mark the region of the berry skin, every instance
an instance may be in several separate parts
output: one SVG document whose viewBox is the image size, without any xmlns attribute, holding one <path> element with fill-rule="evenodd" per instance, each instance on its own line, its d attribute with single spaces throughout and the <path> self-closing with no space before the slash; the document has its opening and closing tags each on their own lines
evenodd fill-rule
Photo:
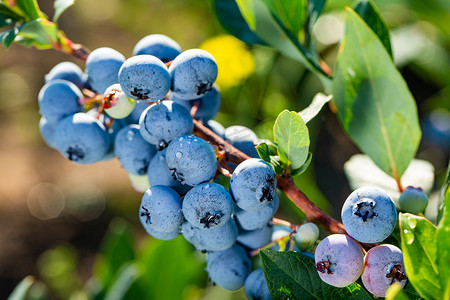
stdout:
<svg viewBox="0 0 450 300">
<path fill-rule="evenodd" d="M 181 48 L 177 42 L 170 38 L 164 35 L 160 34 L 151 34 L 141 39 L 136 45 L 133 51 L 133 56 L 140 55 L 152 55 L 158 58 L 165 63 L 174 60 L 181 52 Z"/>
<path fill-rule="evenodd" d="M 132 112 L 125 119 L 128 124 L 139 124 L 139 120 L 141 116 L 143 111 L 149 107 L 149 104 L 141 101 L 142 102 L 136 102 L 135 106 Z"/>
<path fill-rule="evenodd" d="M 272 167 L 261 159 L 251 158 L 239 164 L 233 173 L 230 182 L 230 191 L 237 206 L 246 211 L 257 211 L 262 209 L 268 205 L 273 199 L 276 192 L 276 176 Z"/>
<path fill-rule="evenodd" d="M 58 123 L 55 129 L 54 138 L 55 145 L 59 152 L 73 162 L 80 164 L 90 164 L 102 160 L 110 148 L 110 137 L 104 126 L 96 118 L 85 113 L 77 113 L 67 117 Z"/>
<path fill-rule="evenodd" d="M 124 92 L 127 96 L 136 100 L 141 100 L 149 102 L 156 101 L 164 99 L 170 88 L 170 76 L 166 67 L 163 62 L 156 57 L 151 55 L 138 55 L 130 58 L 125 61 L 118 72 L 118 80 Z"/>
<path fill-rule="evenodd" d="M 40 112 L 52 126 L 56 126 L 63 118 L 82 111 L 83 109 L 79 101 L 83 96 L 79 88 L 72 83 L 66 80 L 56 79 L 45 84 L 40 91 L 38 97 L 38 101 Z"/>
<path fill-rule="evenodd" d="M 208 272 L 210 280 L 214 283 L 229 291 L 234 291 L 240 289 L 244 284 L 245 280 L 250 272 L 251 264 L 250 259 L 242 246 L 235 245 L 228 249 L 223 251 L 218 251 L 207 254 L 207 262 L 206 271 Z"/>
<path fill-rule="evenodd" d="M 56 148 L 56 146 L 54 140 L 54 135 L 55 127 L 50 125 L 43 115 L 40 119 L 39 124 L 39 129 L 42 137 L 48 146 L 52 148 Z"/>
<path fill-rule="evenodd" d="M 154 230 L 161 232 L 168 233 L 175 231 L 180 227 L 183 221 L 183 216 L 181 210 L 181 203 L 182 201 L 179 195 L 171 188 L 164 186 L 153 186 L 148 189 L 144 195 L 141 202 L 139 213 L 141 223 L 145 228 L 149 227 Z"/>
<path fill-rule="evenodd" d="M 118 77 L 118 73 L 121 67 L 125 60 L 125 58 L 122 54 L 115 50 L 111 48 L 105 47 L 95 49 L 95 50 L 90 53 L 86 61 L 86 73 L 88 77 L 88 82 L 92 89 L 97 92 L 103 94 L 106 89 L 110 86 L 114 84 L 119 82 Z"/>
<path fill-rule="evenodd" d="M 168 146 L 166 154 L 166 161 L 174 177 L 182 183 L 194 186 L 204 182 L 210 181 L 215 175 L 217 168 L 217 162 L 215 153 L 213 147 L 207 142 L 193 135 L 184 135 L 176 138 Z"/>
<path fill-rule="evenodd" d="M 225 129 L 224 137 L 225 135 L 225 140 L 233 146 L 251 157 L 256 158 L 260 158 L 255 147 L 259 140 L 256 134 L 250 129 L 244 126 L 234 125 Z"/>
<path fill-rule="evenodd" d="M 220 108 L 221 102 L 221 96 L 218 88 L 215 84 L 212 89 L 199 99 L 193 100 L 184 100 L 173 97 L 173 101 L 185 107 L 190 111 L 192 107 L 196 104 L 200 105 L 199 106 L 195 116 L 195 120 L 200 120 L 205 123 L 214 118 L 215 118 Z"/>
<path fill-rule="evenodd" d="M 240 230 L 237 238 L 237 242 L 243 246 L 247 248 L 252 250 L 260 248 L 270 243 L 272 235 L 273 230 L 273 226 L 269 225 L 265 225 L 264 227 L 254 230 L 248 231 Z"/>
<path fill-rule="evenodd" d="M 180 235 L 179 228 L 175 229 L 174 231 L 168 232 L 161 232 L 157 230 L 152 227 L 148 226 L 146 226 L 145 229 L 148 234 L 157 239 L 161 240 L 165 240 L 165 241 L 174 239 Z"/>
<path fill-rule="evenodd" d="M 270 202 L 269 205 L 260 210 L 255 212 L 251 212 L 243 210 L 236 206 L 235 209 L 235 215 L 237 222 L 242 229 L 247 230 L 253 230 L 265 227 L 269 223 L 276 212 L 278 208 L 279 204 L 279 199 L 277 193 L 275 193 L 273 201 Z"/>
<path fill-rule="evenodd" d="M 45 75 L 45 83 L 58 79 L 66 80 L 71 82 L 81 89 L 84 87 L 83 75 L 83 71 L 75 64 L 71 62 L 61 62 L 53 67 L 47 75 Z"/>
<path fill-rule="evenodd" d="M 223 226 L 230 220 L 233 209 L 233 202 L 231 196 L 225 188 L 218 184 L 214 183 L 202 183 L 191 189 L 184 197 L 182 208 L 184 216 L 189 223 L 199 228 L 213 228 Z"/>
<path fill-rule="evenodd" d="M 333 234 L 322 240 L 317 247 L 315 253 L 315 257 L 316 269 L 321 279 L 328 284 L 337 287 L 345 287 L 356 281 L 362 273 L 364 262 L 364 255 L 359 245 L 349 237 L 343 234 Z"/>
<path fill-rule="evenodd" d="M 428 197 L 421 188 L 416 188 L 409 185 L 405 190 L 400 196 L 398 200 L 399 205 L 401 210 L 405 211 L 410 213 L 417 214 L 424 211 L 428 204 Z"/>
<path fill-rule="evenodd" d="M 313 223 L 306 223 L 302 225 L 301 225 L 298 230 L 295 236 L 295 243 L 299 250 L 304 251 L 308 250 L 314 245 L 317 240 L 319 236 L 319 228 Z"/>
<path fill-rule="evenodd" d="M 341 214 L 342 222 L 346 231 L 350 236 L 359 241 L 365 243 L 376 243 L 381 242 L 389 236 L 394 230 L 397 219 L 397 213 L 395 204 L 390 196 L 380 188 L 374 187 L 363 187 L 356 190 L 350 194 L 344 203 Z"/>
<path fill-rule="evenodd" d="M 129 173 L 135 175 L 143 175 L 147 174 L 148 165 L 154 156 L 156 152 L 155 146 L 149 143 L 142 138 L 138 125 L 128 125 L 119 131 L 115 139 L 114 148 L 115 155 L 117 156 L 123 168 Z"/>
<path fill-rule="evenodd" d="M 125 118 L 130 115 L 134 108 L 136 103 L 134 100 L 127 97 L 119 84 L 114 84 L 106 89 L 104 95 L 104 109 L 107 114 L 113 118 L 117 119 L 121 119 Z"/>
<path fill-rule="evenodd" d="M 249 300 L 271 300 L 271 298 L 267 284 L 265 280 L 262 268 L 258 268 L 250 273 L 245 282 L 244 286 L 246 295 Z"/>
<path fill-rule="evenodd" d="M 205 126 L 223 139 L 224 139 L 225 129 L 223 125 L 222 125 L 218 122 L 214 120 L 210 120 L 204 124 Z"/>
<path fill-rule="evenodd" d="M 234 245 L 236 241 L 238 230 L 236 225 L 233 220 L 230 219 L 224 226 L 202 229 L 194 226 L 188 222 L 184 222 L 182 226 L 182 232 L 187 241 L 194 245 L 197 250 L 204 251 L 222 251 L 228 249 Z"/>
<path fill-rule="evenodd" d="M 166 147 L 174 138 L 181 135 L 190 134 L 193 129 L 193 121 L 188 110 L 182 106 L 169 100 L 165 100 L 156 103 L 148 107 L 142 114 L 139 123 L 142 137 L 147 141 L 162 148 Z"/>
<path fill-rule="evenodd" d="M 190 100 L 200 98 L 212 89 L 213 84 L 217 78 L 218 68 L 215 60 L 211 54 L 204 50 L 198 49 L 191 49 L 183 52 L 175 58 L 169 68 L 172 89 L 174 97 L 181 99 Z"/>
<path fill-rule="evenodd" d="M 365 257 L 364 266 L 364 270 L 362 276 L 363 283 L 367 290 L 377 297 L 385 297 L 387 288 L 395 282 L 401 283 L 400 284 L 403 289 L 407 281 L 403 259 L 403 254 L 401 250 L 393 245 L 385 244 L 374 247 L 369 250 Z"/>
</svg>

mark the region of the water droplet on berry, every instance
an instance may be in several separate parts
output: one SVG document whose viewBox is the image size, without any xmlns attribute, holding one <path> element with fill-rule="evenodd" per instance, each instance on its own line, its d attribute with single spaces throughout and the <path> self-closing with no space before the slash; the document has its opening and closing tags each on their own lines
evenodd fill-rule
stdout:
<svg viewBox="0 0 450 300">
<path fill-rule="evenodd" d="M 176 158 L 179 159 L 181 159 L 183 155 L 182 152 L 177 152 L 176 154 Z"/>
<path fill-rule="evenodd" d="M 185 138 L 181 137 L 179 139 L 180 142 L 184 140 L 183 139 Z"/>
</svg>

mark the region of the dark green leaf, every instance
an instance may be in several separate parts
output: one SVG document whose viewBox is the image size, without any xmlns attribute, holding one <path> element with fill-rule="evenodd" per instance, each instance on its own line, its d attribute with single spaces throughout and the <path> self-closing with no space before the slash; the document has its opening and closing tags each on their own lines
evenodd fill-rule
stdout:
<svg viewBox="0 0 450 300">
<path fill-rule="evenodd" d="M 286 27 L 294 36 L 298 36 L 307 18 L 307 0 L 261 0 L 266 4 L 273 15 L 280 20 L 284 27 Z"/>
<path fill-rule="evenodd" d="M 0 28 L 2 27 L 9 26 L 19 21 L 21 21 L 23 20 L 21 16 L 18 15 L 12 11 L 7 8 L 4 4 L 0 3 Z"/>
<path fill-rule="evenodd" d="M 140 276 L 141 272 L 137 264 L 135 263 L 127 263 L 121 267 L 119 271 L 116 279 L 112 285 L 109 289 L 105 297 L 105 300 L 114 300 L 131 299 L 127 297 L 131 290 L 134 286 L 133 285 Z"/>
<path fill-rule="evenodd" d="M 446 203 L 445 199 L 446 199 L 448 193 L 450 193 L 450 161 L 448 166 L 444 182 L 441 188 L 440 197 L 440 201 L 441 205 L 439 209 L 438 218 L 438 220 L 440 220 L 444 211 L 445 207 L 445 203 Z"/>
<path fill-rule="evenodd" d="M 313 299 L 331 299 L 336 300 L 341 299 L 345 300 L 352 299 L 373 299 L 359 284 L 354 283 L 344 288 L 337 288 L 327 284 L 321 280 L 315 268 L 314 258 L 293 251 L 285 252 L 265 250 L 260 250 L 260 257 L 262 262 L 264 274 L 272 299 L 300 299 L 304 300 Z"/>
<path fill-rule="evenodd" d="M 345 33 L 339 52 L 333 87 L 334 97 L 338 112 L 339 119 L 344 129 L 364 153 L 368 155 L 382 170 L 395 178 L 399 178 L 403 173 L 416 153 L 421 137 L 416 104 L 407 86 L 383 45 L 375 34 L 353 10 L 347 8 Z"/>
<path fill-rule="evenodd" d="M 27 299 L 27 294 L 35 280 L 32 276 L 27 276 L 15 287 L 13 291 L 7 299 L 8 300 L 23 300 Z"/>
<path fill-rule="evenodd" d="M 58 40 L 58 29 L 55 23 L 51 22 L 46 19 L 39 19 L 26 23 L 20 27 L 20 31 L 17 35 L 16 42 L 20 43 L 25 46 L 29 47 L 33 46 L 39 49 L 50 49 L 54 47 Z"/>
<path fill-rule="evenodd" d="M 267 162 L 270 162 L 270 150 L 269 146 L 265 143 L 261 143 L 256 146 L 256 149 L 261 159 Z"/>
<path fill-rule="evenodd" d="M 46 17 L 42 12 L 39 7 L 37 0 L 17 0 L 15 1 L 17 5 L 26 16 L 28 17 L 28 21 L 34 20 L 40 18 L 44 18 Z"/>
<path fill-rule="evenodd" d="M 390 56 L 392 57 L 392 50 L 390 40 L 389 31 L 378 9 L 375 5 L 372 0 L 360 0 L 354 8 L 355 11 L 367 24 L 375 33 L 379 38 L 383 44 Z"/>
<path fill-rule="evenodd" d="M 290 173 L 291 176 L 297 176 L 303 173 L 308 167 L 309 166 L 312 159 L 312 153 L 310 152 L 309 151 L 306 162 L 299 168 L 294 170 L 291 170 Z"/>
<path fill-rule="evenodd" d="M 305 34 L 305 44 L 309 46 L 310 51 L 313 52 L 314 50 L 313 40 L 311 39 L 313 28 L 313 27 L 315 23 L 319 17 L 325 5 L 326 0 L 308 0 L 307 11 L 307 18 Z"/>
<path fill-rule="evenodd" d="M 438 262 L 439 274 L 441 282 L 444 289 L 450 289 L 450 230 L 450 190 L 447 185 L 447 189 L 445 193 L 443 214 L 438 226 L 437 239 L 438 259 L 437 264 Z M 449 294 L 450 290 L 444 291 Z"/>
<path fill-rule="evenodd" d="M 213 4 L 214 10 L 218 19 L 224 28 L 236 37 L 241 40 L 249 44 L 265 44 L 250 28 L 242 16 L 238 6 L 234 0 L 212 0 Z"/>
<path fill-rule="evenodd" d="M 438 263 L 438 253 L 436 240 L 437 236 L 437 229 L 431 222 L 424 218 L 409 214 L 401 214 L 399 219 L 400 223 L 400 228 L 405 267 L 408 279 L 420 295 L 427 299 L 440 299 L 444 292 L 443 287 L 440 281 Z M 448 261 L 446 266 L 448 268 Z"/>
<path fill-rule="evenodd" d="M 284 110 L 276 119 L 273 130 L 274 132 L 274 139 L 278 146 L 278 152 L 282 161 L 286 163 L 285 159 L 287 159 L 287 163 L 292 170 L 300 168 L 305 162 L 308 156 L 310 142 L 308 128 L 303 120 L 297 112 L 289 112 L 288 110 Z"/>
<path fill-rule="evenodd" d="M 327 96 L 321 93 L 317 93 L 314 97 L 310 105 L 306 108 L 299 112 L 300 115 L 305 123 L 307 123 L 317 115 L 321 110 L 324 105 L 330 101 L 333 97 L 332 95 Z"/>
<path fill-rule="evenodd" d="M 20 28 L 19 27 L 15 27 L 13 28 L 0 33 L 0 40 L 3 45 L 7 48 L 9 48 L 14 41 L 16 37 L 20 30 Z"/>
<path fill-rule="evenodd" d="M 57 22 L 61 14 L 71 6 L 74 4 L 75 0 L 55 0 L 54 5 L 55 13 L 53 18 L 53 22 Z"/>
</svg>

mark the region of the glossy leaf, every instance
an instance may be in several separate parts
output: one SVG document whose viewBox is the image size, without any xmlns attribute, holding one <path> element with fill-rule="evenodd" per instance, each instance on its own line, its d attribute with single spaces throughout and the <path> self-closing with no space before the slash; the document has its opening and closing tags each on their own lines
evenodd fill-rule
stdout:
<svg viewBox="0 0 450 300">
<path fill-rule="evenodd" d="M 141 274 L 141 271 L 136 263 L 127 263 L 121 267 L 118 273 L 117 277 L 112 285 L 109 289 L 104 299 L 107 300 L 114 300 L 131 299 L 127 297 L 133 288 L 135 283 Z"/>
<path fill-rule="evenodd" d="M 267 6 L 273 15 L 280 20 L 284 27 L 286 27 L 293 35 L 298 36 L 307 18 L 307 0 L 262 0 Z"/>
<path fill-rule="evenodd" d="M 7 48 L 9 48 L 14 41 L 16 37 L 20 30 L 20 28 L 19 27 L 15 27 L 13 28 L 0 33 L 0 40 L 3 45 Z"/>
<path fill-rule="evenodd" d="M 358 2 L 354 8 L 355 11 L 367 24 L 375 33 L 379 38 L 383 44 L 387 51 L 391 57 L 393 56 L 391 47 L 389 31 L 382 17 L 380 12 L 372 0 L 362 0 Z"/>
<path fill-rule="evenodd" d="M 16 42 L 20 43 L 25 46 L 29 47 L 33 46 L 39 49 L 51 49 L 57 43 L 58 37 L 58 29 L 55 23 L 51 22 L 46 19 L 39 19 L 26 23 L 20 27 L 20 31 L 17 35 Z"/>
<path fill-rule="evenodd" d="M 289 112 L 288 110 L 284 110 L 276 119 L 273 130 L 274 132 L 274 139 L 278 146 L 278 152 L 281 159 L 284 163 L 287 163 L 291 170 L 299 169 L 306 161 L 308 156 L 310 142 L 308 129 L 305 123 L 297 112 Z"/>
<path fill-rule="evenodd" d="M 314 258 L 305 255 L 300 253 L 291 251 L 287 252 L 265 250 L 260 250 L 260 256 L 264 274 L 272 299 L 300 299 L 304 300 L 313 299 L 331 299 L 336 300 L 341 299 L 345 300 L 352 299 L 374 299 L 359 284 L 354 283 L 344 288 L 337 288 L 327 284 L 321 280 L 315 268 Z"/>
<path fill-rule="evenodd" d="M 436 240 L 437 236 L 437 229 L 431 222 L 424 218 L 410 214 L 401 214 L 399 218 L 400 223 L 401 241 L 404 258 L 405 267 L 408 279 L 420 295 L 427 299 L 440 299 L 444 292 L 440 281 L 438 263 L 438 252 Z M 448 261 L 446 266 L 448 268 Z"/>
<path fill-rule="evenodd" d="M 347 7 L 345 35 L 339 50 L 336 73 L 333 82 L 333 91 L 339 119 L 343 128 L 364 153 L 368 155 L 382 170 L 395 178 L 399 178 L 403 173 L 416 153 L 421 137 L 416 104 L 407 86 L 383 45 L 375 34 L 359 16 L 351 9 Z"/>
<path fill-rule="evenodd" d="M 261 159 L 267 162 L 270 162 L 270 151 L 269 146 L 265 143 L 261 143 L 256 146 L 256 149 Z"/>
<path fill-rule="evenodd" d="M 3 3 L 0 3 L 0 28 L 2 27 L 9 26 L 13 24 L 18 21 L 22 21 L 22 17 L 18 15 L 12 11 L 7 8 Z"/>
<path fill-rule="evenodd" d="M 28 276 L 23 279 L 20 282 L 14 289 L 13 291 L 7 299 L 8 300 L 23 300 L 27 299 L 27 294 L 35 280 L 32 276 Z"/>
<path fill-rule="evenodd" d="M 442 286 L 446 289 L 446 293 L 450 293 L 450 267 L 449 269 L 450 261 L 450 190 L 447 185 L 447 189 L 445 193 L 443 214 L 438 226 L 437 239 L 438 258 L 438 262 L 439 274 Z"/>
<path fill-rule="evenodd" d="M 28 17 L 28 21 L 34 20 L 40 18 L 46 18 L 45 14 L 43 14 L 38 5 L 37 0 L 16 0 L 15 2 L 22 12 Z"/>
<path fill-rule="evenodd" d="M 56 23 L 63 12 L 68 9 L 68 8 L 74 4 L 75 0 L 55 0 L 54 5 L 55 13 L 52 21 Z"/>
<path fill-rule="evenodd" d="M 305 43 L 311 51 L 314 51 L 314 47 L 312 38 L 311 38 L 313 30 L 313 27 L 323 10 L 326 2 L 326 0 L 308 0 L 307 9 L 307 17 L 305 35 Z"/>
<path fill-rule="evenodd" d="M 321 110 L 324 105 L 330 101 L 334 97 L 331 95 L 328 96 L 321 93 L 317 93 L 314 97 L 310 105 L 301 111 L 299 113 L 305 123 L 307 123 L 317 115 Z"/>
<path fill-rule="evenodd" d="M 300 167 L 296 169 L 290 171 L 290 175 L 293 176 L 297 176 L 301 174 L 306 171 L 310 164 L 312 159 L 312 154 L 313 153 L 309 152 L 306 160 L 304 164 Z"/>
</svg>

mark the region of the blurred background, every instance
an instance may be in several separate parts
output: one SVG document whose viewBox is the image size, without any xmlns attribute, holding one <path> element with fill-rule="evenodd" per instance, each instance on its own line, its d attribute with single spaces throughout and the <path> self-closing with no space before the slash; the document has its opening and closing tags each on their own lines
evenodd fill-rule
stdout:
<svg viewBox="0 0 450 300">
<path fill-rule="evenodd" d="M 137 282 L 134 297 L 147 290 L 148 299 L 246 299 L 243 291 L 227 292 L 210 284 L 204 271 L 204 255 L 195 252 L 181 237 L 169 242 L 159 242 L 148 237 L 139 223 L 137 213 L 142 194 L 134 191 L 125 172 L 116 159 L 87 166 L 73 164 L 43 142 L 38 129 L 39 118 L 37 96 L 44 82 L 44 76 L 57 63 L 69 60 L 85 68 L 81 63 L 53 50 L 40 51 L 14 45 L 8 50 L 0 49 L 0 299 L 5 299 L 25 276 L 32 275 L 40 281 L 32 289 L 32 299 L 88 299 L 88 291 L 99 290 L 99 279 L 117 290 L 116 278 L 144 278 Z M 138 39 L 153 33 L 165 34 L 174 39 L 185 49 L 202 48 L 212 53 L 219 65 L 218 83 L 222 91 L 222 108 L 216 119 L 226 127 L 237 124 L 250 127 L 262 138 L 272 139 L 272 125 L 278 114 L 284 109 L 299 111 L 309 105 L 314 95 L 323 90 L 318 79 L 299 64 L 266 47 L 246 45 L 228 34 L 220 24 L 209 1 L 180 0 L 79 0 L 60 18 L 60 26 L 71 40 L 93 49 L 105 46 L 114 48 L 129 58 Z M 417 157 L 431 162 L 436 170 L 435 195 L 442 182 L 450 152 L 450 21 L 450 2 L 443 0 L 375 0 L 391 31 L 394 59 L 417 102 L 423 133 L 422 141 Z M 359 150 L 342 131 L 335 115 L 326 106 L 317 118 L 309 123 L 313 161 L 307 172 L 296 178 L 297 185 L 319 206 L 339 220 L 340 207 L 350 192 L 342 165 Z M 352 1 L 328 1 L 325 12 L 318 21 L 314 30 L 318 51 L 332 68 L 343 29 L 344 7 Z M 299 224 L 304 217 L 283 198 L 279 216 Z M 38 0 L 40 7 L 49 16 L 53 15 L 53 0 Z M 98 299 L 106 298 L 110 296 L 98 292 Z M 126 299 L 134 299 L 131 293 Z"/>
</svg>

